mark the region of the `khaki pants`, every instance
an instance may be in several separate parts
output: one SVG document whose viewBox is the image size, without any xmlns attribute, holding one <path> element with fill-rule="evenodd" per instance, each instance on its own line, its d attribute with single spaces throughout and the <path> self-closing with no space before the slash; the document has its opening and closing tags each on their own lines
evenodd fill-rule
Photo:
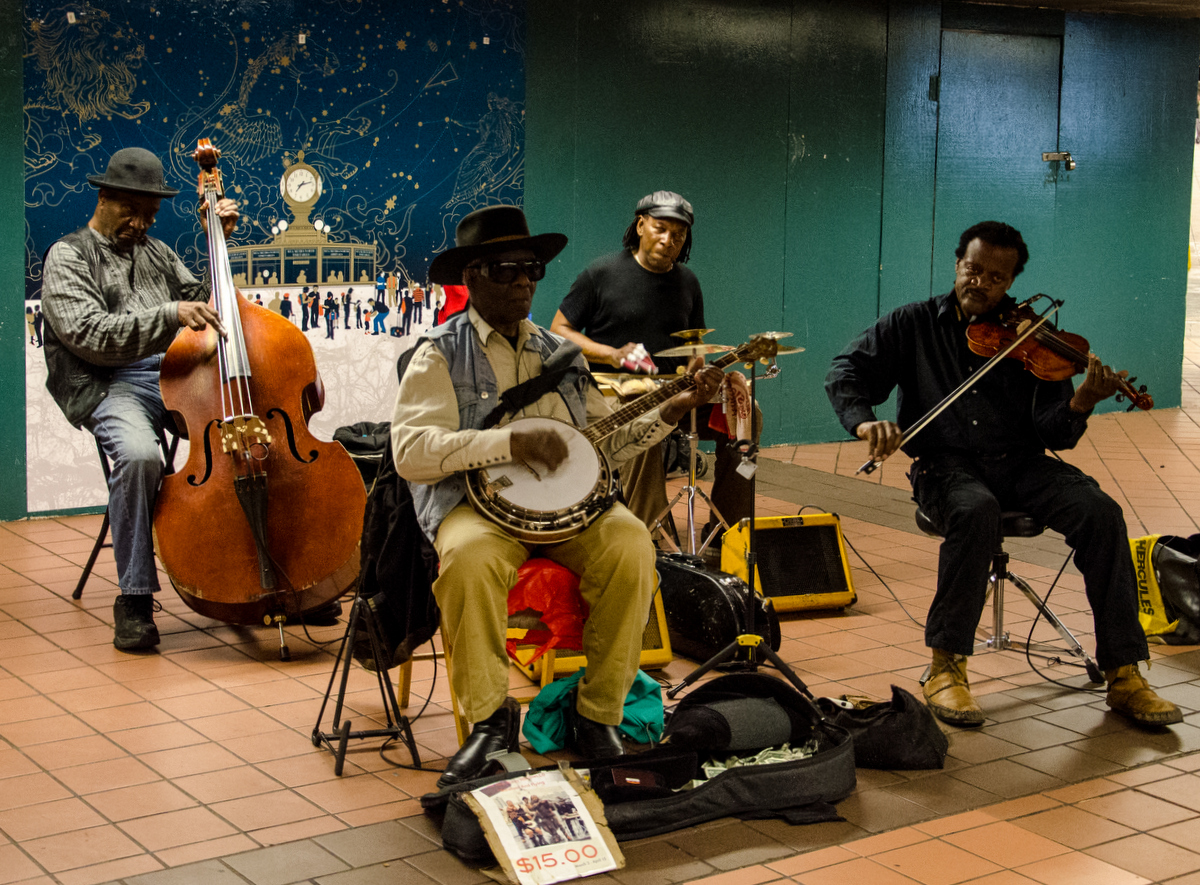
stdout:
<svg viewBox="0 0 1200 885">
<path fill-rule="evenodd" d="M 623 705 L 640 663 L 643 635 L 656 585 L 655 553 L 646 527 L 623 506 L 617 503 L 576 537 L 555 545 L 534 548 L 516 539 L 463 503 L 450 512 L 440 526 L 434 543 L 440 559 L 440 574 L 432 588 L 441 610 L 443 635 L 450 649 L 453 689 L 468 722 L 478 722 L 497 710 L 507 695 L 509 665 L 505 649 L 508 592 L 516 580 L 518 568 L 534 553 L 559 563 L 581 577 L 580 593 L 591 609 L 582 634 L 588 670 L 580 684 L 577 708 L 584 716 L 602 724 L 618 725 L 623 717 Z"/>
</svg>

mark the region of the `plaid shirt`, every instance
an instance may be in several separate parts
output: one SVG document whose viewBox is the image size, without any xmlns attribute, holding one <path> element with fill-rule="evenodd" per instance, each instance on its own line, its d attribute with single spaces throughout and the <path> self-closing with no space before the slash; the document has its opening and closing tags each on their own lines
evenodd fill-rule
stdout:
<svg viewBox="0 0 1200 885">
<path fill-rule="evenodd" d="M 46 386 L 72 425 L 79 427 L 107 393 L 111 370 L 166 351 L 179 329 L 177 301 L 207 301 L 210 287 L 195 278 L 169 246 L 154 238 L 135 246 L 129 254 L 118 252 L 109 240 L 87 226 L 59 240 L 48 250 L 44 264 L 42 307 L 46 319 L 44 348 L 49 372 Z"/>
</svg>

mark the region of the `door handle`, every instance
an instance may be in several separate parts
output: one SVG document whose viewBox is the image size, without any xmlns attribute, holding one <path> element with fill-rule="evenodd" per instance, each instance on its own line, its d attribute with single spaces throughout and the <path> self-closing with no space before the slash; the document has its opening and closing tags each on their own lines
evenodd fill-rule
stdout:
<svg viewBox="0 0 1200 885">
<path fill-rule="evenodd" d="M 1069 152 L 1042 152 L 1042 160 L 1046 162 L 1057 161 L 1061 161 L 1065 163 L 1065 167 L 1067 171 L 1072 171 L 1076 169 L 1077 165 Z"/>
</svg>

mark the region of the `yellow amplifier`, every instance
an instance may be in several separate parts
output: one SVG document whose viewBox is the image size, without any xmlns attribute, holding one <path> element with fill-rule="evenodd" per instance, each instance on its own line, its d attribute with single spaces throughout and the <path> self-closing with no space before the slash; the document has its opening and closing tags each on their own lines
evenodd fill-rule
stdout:
<svg viewBox="0 0 1200 885">
<path fill-rule="evenodd" d="M 838 514 L 825 513 L 755 519 L 755 550 L 757 562 L 756 592 L 771 599 L 777 611 L 845 608 L 857 601 Z M 749 539 L 749 520 L 743 520 L 724 533 L 721 551 L 721 570 L 747 581 L 746 553 Z"/>
</svg>

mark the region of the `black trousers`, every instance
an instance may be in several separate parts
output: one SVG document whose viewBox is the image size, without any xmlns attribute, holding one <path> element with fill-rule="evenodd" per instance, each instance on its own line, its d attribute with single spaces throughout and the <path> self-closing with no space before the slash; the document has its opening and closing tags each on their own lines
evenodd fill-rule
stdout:
<svg viewBox="0 0 1200 885">
<path fill-rule="evenodd" d="M 1104 671 L 1149 658 L 1146 639 L 1137 617 L 1137 586 L 1122 508 L 1082 471 L 1042 453 L 1015 457 L 979 459 L 956 454 L 919 458 L 911 475 L 916 502 L 945 534 L 940 550 L 937 589 L 928 614 L 925 636 L 927 646 L 961 654 L 972 653 L 975 631 L 985 606 L 987 581 L 993 554 L 1001 548 L 1001 511 L 1023 511 L 1064 536 L 1074 553 L 1074 562 L 1082 574 L 1095 625 L 1097 665 Z"/>
</svg>

